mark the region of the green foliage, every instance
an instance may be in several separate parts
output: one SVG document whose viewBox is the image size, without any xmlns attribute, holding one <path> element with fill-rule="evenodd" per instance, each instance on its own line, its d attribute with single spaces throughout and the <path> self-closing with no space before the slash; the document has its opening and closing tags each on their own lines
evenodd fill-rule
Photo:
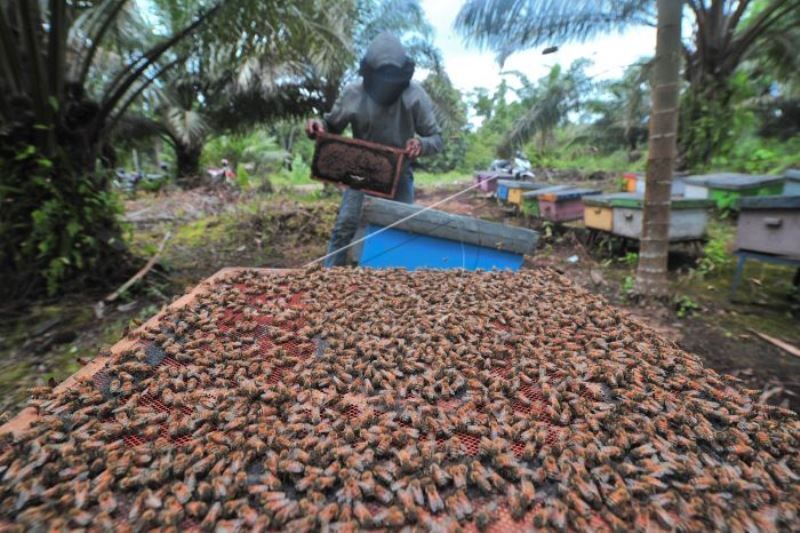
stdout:
<svg viewBox="0 0 800 533">
<path fill-rule="evenodd" d="M 701 309 L 700 305 L 687 295 L 676 296 L 674 299 L 674 306 L 676 311 L 676 315 L 680 318 L 685 318 L 688 316 Z"/>
<path fill-rule="evenodd" d="M 782 173 L 785 169 L 800 165 L 800 137 L 796 136 L 785 141 L 774 139 L 761 138 L 752 133 L 739 137 L 726 152 L 715 155 L 706 169 L 711 171 L 716 170 L 723 170 L 753 173 L 773 174 Z"/>
<path fill-rule="evenodd" d="M 710 239 L 704 248 L 703 255 L 699 260 L 694 271 L 702 277 L 721 271 L 732 264 L 732 257 L 728 252 L 727 242 L 729 236 L 724 233 L 719 233 Z"/>
<path fill-rule="evenodd" d="M 3 237 L 0 247 L 0 263 L 8 273 L 0 292 L 13 294 L 15 290 L 25 290 L 25 285 L 35 286 L 40 279 L 50 296 L 59 291 L 64 281 L 81 274 L 90 273 L 102 259 L 114 254 L 114 250 L 122 244 L 115 236 L 120 234 L 116 216 L 123 210 L 116 196 L 98 185 L 104 183 L 103 177 L 92 177 L 82 180 L 68 180 L 74 187 L 67 187 L 55 177 L 54 160 L 42 157 L 37 150 L 26 146 L 19 151 L 13 159 L 0 159 L 0 173 L 4 178 L 0 190 L 0 233 Z M 30 224 L 20 224 L 26 213 L 30 216 Z"/>
<path fill-rule="evenodd" d="M 311 180 L 311 170 L 310 165 L 305 162 L 300 154 L 296 154 L 292 162 L 292 169 L 283 168 L 278 172 L 270 177 L 270 181 L 275 185 L 280 186 L 285 186 L 304 185 L 312 183 L 320 183 L 315 181 Z"/>
<path fill-rule="evenodd" d="M 623 280 L 620 290 L 623 296 L 627 297 L 632 294 L 635 288 L 635 276 L 626 276 Z"/>
<path fill-rule="evenodd" d="M 472 172 L 476 170 L 486 169 L 493 160 L 497 158 L 496 149 L 500 139 L 499 135 L 492 132 L 486 131 L 483 128 L 475 133 L 471 132 L 466 134 L 466 153 L 464 159 L 458 169 L 464 172 Z"/>
<path fill-rule="evenodd" d="M 415 187 L 423 187 L 447 185 L 469 182 L 471 178 L 470 174 L 456 170 L 444 173 L 435 173 L 423 171 L 414 171 L 414 179 Z"/>
<path fill-rule="evenodd" d="M 249 174 L 258 179 L 276 171 L 282 166 L 288 155 L 265 130 L 258 129 L 245 134 L 221 135 L 211 140 L 204 148 L 201 158 L 201 162 L 204 167 L 218 167 L 223 159 L 227 159 L 234 168 L 244 167 Z"/>
<path fill-rule="evenodd" d="M 442 152 L 419 160 L 417 167 L 430 172 L 448 172 L 462 166 L 467 150 L 467 142 L 465 138 L 467 121 L 467 108 L 462 98 L 461 92 L 453 86 L 448 76 L 443 72 L 434 72 L 425 79 L 422 85 L 433 101 L 437 120 L 441 128 L 444 141 L 444 148 Z"/>
<path fill-rule="evenodd" d="M 252 182 L 252 178 L 245 164 L 239 163 L 236 167 L 236 182 L 240 190 L 244 190 L 248 189 Z"/>
<path fill-rule="evenodd" d="M 624 256 L 618 259 L 618 261 L 625 264 L 629 267 L 635 267 L 638 263 L 639 257 L 638 253 L 634 252 L 627 252 Z"/>
</svg>

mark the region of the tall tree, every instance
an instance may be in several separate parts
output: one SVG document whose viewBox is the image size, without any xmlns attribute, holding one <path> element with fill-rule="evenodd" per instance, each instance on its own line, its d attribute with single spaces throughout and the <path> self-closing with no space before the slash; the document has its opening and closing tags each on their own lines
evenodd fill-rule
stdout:
<svg viewBox="0 0 800 533">
<path fill-rule="evenodd" d="M 585 109 L 589 112 L 599 116 L 592 123 L 589 129 L 589 136 L 593 142 L 602 147 L 613 150 L 625 147 L 631 157 L 637 153 L 641 142 L 646 141 L 650 106 L 650 80 L 652 72 L 652 60 L 644 59 L 638 63 L 627 67 L 622 78 L 598 83 L 598 97 L 586 102 Z"/>
<path fill-rule="evenodd" d="M 101 46 L 113 37 L 115 24 L 125 12 L 126 0 L 109 0 L 90 2 L 0 0 L 0 201 L 0 292 L 17 295 L 39 290 L 44 284 L 53 293 L 64 279 L 82 274 L 90 281 L 103 283 L 126 264 L 121 234 L 116 218 L 117 206 L 109 192 L 109 173 L 98 171 L 98 163 L 106 157 L 105 145 L 109 132 L 139 94 L 178 59 L 160 62 L 168 51 L 207 22 L 221 7 L 212 3 L 194 12 L 185 25 L 154 43 L 140 42 L 125 50 L 114 50 L 124 59 L 113 73 L 103 72 L 98 82 L 91 81 L 95 60 L 105 55 Z"/>
<path fill-rule="evenodd" d="M 0 0 L 0 195 L 0 293 L 13 295 L 28 294 L 46 287 L 52 293 L 67 280 L 106 284 L 129 264 L 117 219 L 118 206 L 110 190 L 108 138 L 142 93 L 159 82 L 166 71 L 188 60 L 177 46 L 218 16 L 226 22 L 213 28 L 233 44 L 248 40 L 272 46 L 263 52 L 281 54 L 290 28 L 295 35 L 312 32 L 325 37 L 334 34 L 318 15 L 333 11 L 324 0 L 297 0 L 291 4 L 253 0 L 215 0 L 171 1 L 183 14 L 183 21 L 170 32 L 157 20 L 151 21 L 153 38 L 132 41 L 119 48 L 113 33 L 131 0 L 46 0 Z M 99 62 L 112 55 L 118 59 L 112 72 L 98 68 Z M 337 53 L 318 49 L 316 53 Z"/>
<path fill-rule="evenodd" d="M 685 77 L 689 85 L 685 100 L 680 139 L 682 158 L 687 165 L 703 164 L 727 141 L 730 129 L 732 92 L 729 83 L 731 76 L 748 55 L 785 37 L 800 25 L 800 3 L 796 0 L 686 0 L 694 20 L 694 32 L 683 48 L 686 59 Z M 621 30 L 635 25 L 656 23 L 652 0 L 575 0 L 567 2 L 555 2 L 548 0 L 468 0 L 459 13 L 456 26 L 468 40 L 496 51 L 501 61 L 513 52 L 532 47 L 571 41 L 584 41 L 602 34 Z"/>
<path fill-rule="evenodd" d="M 676 137 L 678 117 L 681 52 L 681 22 L 682 0 L 657 0 L 658 16 L 657 43 L 653 71 L 652 106 L 650 123 L 649 148 L 643 216 L 643 228 L 636 282 L 636 291 L 643 296 L 662 297 L 668 295 L 667 262 L 668 258 L 671 184 L 676 151 Z"/>
<path fill-rule="evenodd" d="M 587 59 L 578 59 L 567 69 L 562 69 L 560 65 L 555 65 L 546 76 L 542 77 L 536 84 L 530 83 L 525 77 L 521 77 L 522 88 L 516 91 L 520 100 L 516 114 L 518 117 L 511 128 L 505 132 L 498 147 L 498 154 L 504 157 L 510 157 L 515 150 L 533 138 L 536 134 L 540 134 L 540 149 L 544 150 L 555 128 L 566 120 L 569 113 L 578 110 L 585 100 L 592 87 L 592 83 L 585 73 L 585 69 L 590 63 Z"/>
<path fill-rule="evenodd" d="M 338 31 L 350 15 L 347 2 L 321 8 L 322 4 L 307 2 L 310 7 L 305 10 L 302 17 L 287 17 L 284 7 L 277 3 L 268 3 L 259 9 L 260 16 L 280 23 L 268 26 L 269 31 L 247 34 L 234 39 L 227 30 L 228 20 L 223 16 L 178 46 L 187 60 L 167 74 L 155 93 L 161 130 L 166 141 L 175 150 L 177 175 L 185 185 L 196 185 L 202 182 L 199 163 L 203 148 L 210 135 L 244 129 L 258 123 L 285 117 L 304 116 L 320 105 L 323 97 L 317 76 L 325 77 L 351 63 L 352 55 L 347 46 L 347 38 Z M 160 18 L 173 27 L 182 25 L 187 6 L 175 10 L 175 3 L 190 4 L 191 0 L 155 0 L 154 4 L 160 9 Z"/>
</svg>

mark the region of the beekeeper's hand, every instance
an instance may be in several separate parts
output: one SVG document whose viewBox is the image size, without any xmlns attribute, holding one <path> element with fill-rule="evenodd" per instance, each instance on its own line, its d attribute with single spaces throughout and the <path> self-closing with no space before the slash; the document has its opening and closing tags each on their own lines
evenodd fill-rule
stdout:
<svg viewBox="0 0 800 533">
<path fill-rule="evenodd" d="M 309 138 L 314 138 L 321 134 L 325 132 L 325 125 L 322 120 L 316 119 L 309 119 L 306 123 L 306 132 Z"/>
<path fill-rule="evenodd" d="M 418 158 L 422 153 L 422 144 L 420 140 L 416 138 L 412 138 L 407 141 L 405 149 L 406 154 L 409 158 L 414 159 Z"/>
</svg>

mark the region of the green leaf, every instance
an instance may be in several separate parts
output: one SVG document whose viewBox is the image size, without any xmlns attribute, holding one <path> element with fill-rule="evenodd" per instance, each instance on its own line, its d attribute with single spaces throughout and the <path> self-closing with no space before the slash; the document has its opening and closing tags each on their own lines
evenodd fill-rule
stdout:
<svg viewBox="0 0 800 533">
<path fill-rule="evenodd" d="M 66 227 L 67 232 L 70 237 L 74 237 L 80 232 L 81 228 L 81 224 L 75 220 L 71 220 Z"/>
<path fill-rule="evenodd" d="M 29 145 L 20 152 L 16 154 L 15 159 L 17 161 L 25 160 L 31 157 L 36 154 L 37 150 L 34 145 Z"/>
</svg>

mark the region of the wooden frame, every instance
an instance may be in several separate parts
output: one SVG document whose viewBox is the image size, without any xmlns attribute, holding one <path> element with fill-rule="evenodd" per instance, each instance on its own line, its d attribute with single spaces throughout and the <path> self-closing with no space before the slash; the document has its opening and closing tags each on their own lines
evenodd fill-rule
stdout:
<svg viewBox="0 0 800 533">
<path fill-rule="evenodd" d="M 383 198 L 393 199 L 396 193 L 399 180 L 406 162 L 406 155 L 404 150 L 397 148 L 363 140 L 325 133 L 317 135 L 315 149 L 311 167 L 312 179 L 337 185 L 342 185 Z M 346 145 L 364 148 L 370 151 L 384 154 L 395 159 L 390 191 L 388 192 L 358 186 L 353 180 L 341 181 L 328 178 L 321 176 L 318 167 L 318 161 L 321 144 L 331 141 L 339 142 Z"/>
<path fill-rule="evenodd" d="M 105 367 L 112 357 L 132 348 L 137 344 L 132 335 L 156 324 L 166 315 L 192 304 L 198 296 L 204 294 L 218 281 L 234 274 L 245 271 L 270 272 L 287 274 L 293 271 L 288 269 L 250 268 L 230 267 L 221 270 L 202 281 L 191 290 L 161 310 L 138 328 L 127 335 L 110 348 L 111 355 L 99 355 L 56 386 L 53 390 L 57 393 L 65 391 L 77 383 L 81 379 L 90 378 Z M 39 416 L 38 410 L 33 407 L 25 407 L 15 417 L 0 427 L 0 436 L 10 432 L 17 436 L 23 434 Z"/>
</svg>

